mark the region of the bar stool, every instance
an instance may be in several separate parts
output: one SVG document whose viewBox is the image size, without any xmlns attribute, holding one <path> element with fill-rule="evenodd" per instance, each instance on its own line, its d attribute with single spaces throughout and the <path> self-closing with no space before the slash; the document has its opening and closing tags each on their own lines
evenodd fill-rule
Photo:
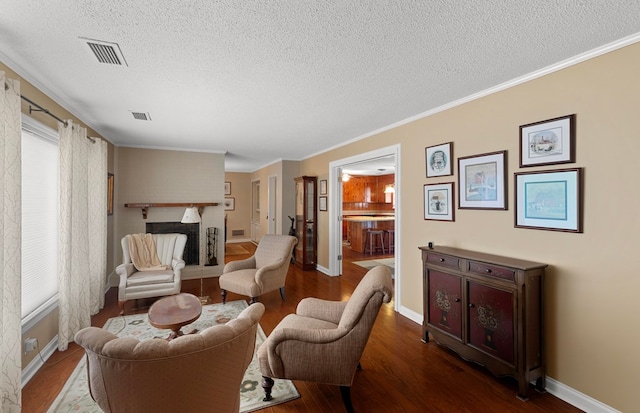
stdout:
<svg viewBox="0 0 640 413">
<path fill-rule="evenodd" d="M 392 253 L 394 249 L 395 237 L 395 229 L 387 229 L 383 231 L 387 234 L 386 235 L 388 248 L 389 253 Z"/>
<path fill-rule="evenodd" d="M 375 250 L 381 249 L 383 254 L 385 254 L 384 237 L 384 231 L 373 228 L 373 229 L 366 229 L 365 246 L 365 254 L 366 252 L 367 243 L 368 245 L 369 254 L 372 255 Z"/>
</svg>

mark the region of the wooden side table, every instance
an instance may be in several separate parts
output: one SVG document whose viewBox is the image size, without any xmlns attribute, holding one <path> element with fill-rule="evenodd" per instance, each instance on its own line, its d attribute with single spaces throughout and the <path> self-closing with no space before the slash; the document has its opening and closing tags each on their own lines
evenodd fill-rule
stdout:
<svg viewBox="0 0 640 413">
<path fill-rule="evenodd" d="M 181 293 L 162 298 L 155 302 L 150 308 L 148 314 L 149 323 L 153 326 L 160 329 L 169 329 L 173 331 L 166 340 L 170 340 L 183 335 L 181 328 L 185 325 L 189 324 L 198 319 L 201 314 L 202 308 L 200 301 L 195 295 L 187 293 Z M 188 333 L 193 333 L 197 330 L 195 330 Z"/>
</svg>

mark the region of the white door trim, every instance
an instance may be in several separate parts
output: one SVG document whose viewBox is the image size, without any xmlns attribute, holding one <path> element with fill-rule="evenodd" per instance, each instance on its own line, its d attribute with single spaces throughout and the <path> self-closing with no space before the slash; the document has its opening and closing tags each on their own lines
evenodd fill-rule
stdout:
<svg viewBox="0 0 640 413">
<path fill-rule="evenodd" d="M 340 172 L 343 167 L 350 164 L 387 156 L 395 156 L 395 176 L 395 229 L 395 247 L 394 251 L 395 261 L 395 273 L 394 306 L 397 312 L 401 305 L 399 301 L 401 284 L 400 280 L 401 272 L 399 256 L 401 256 L 401 214 L 397 213 L 401 210 L 401 168 L 400 145 L 398 144 L 330 162 L 329 167 L 329 214 L 329 275 L 336 276 L 341 274 L 342 264 L 338 257 L 342 252 L 342 189 Z"/>
</svg>

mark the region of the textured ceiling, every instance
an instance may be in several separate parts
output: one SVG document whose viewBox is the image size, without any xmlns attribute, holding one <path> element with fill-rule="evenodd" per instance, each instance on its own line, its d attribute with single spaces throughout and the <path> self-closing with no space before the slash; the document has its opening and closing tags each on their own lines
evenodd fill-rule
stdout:
<svg viewBox="0 0 640 413">
<path fill-rule="evenodd" d="M 279 159 L 299 160 L 448 104 L 640 32 L 640 2 L 636 1 L 449 1 L 385 1 L 343 0 L 327 1 L 151 0 L 69 1 L 3 0 L 0 9 L 0 60 L 116 145 L 225 153 L 227 171 L 253 171 Z M 86 38 L 118 44 L 127 66 L 99 63 L 86 45 Z M 131 112 L 148 113 L 150 121 L 135 120 Z"/>
</svg>

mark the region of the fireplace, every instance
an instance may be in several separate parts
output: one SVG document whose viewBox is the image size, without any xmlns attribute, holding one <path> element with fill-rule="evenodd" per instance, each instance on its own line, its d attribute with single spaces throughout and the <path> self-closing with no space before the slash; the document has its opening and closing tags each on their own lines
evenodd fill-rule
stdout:
<svg viewBox="0 0 640 413">
<path fill-rule="evenodd" d="M 188 224 L 184 224 L 180 222 L 158 222 L 154 223 L 146 223 L 146 233 L 179 233 L 187 235 L 187 240 L 183 256 L 186 265 L 199 265 L 200 261 L 199 255 L 200 249 L 200 237 L 199 232 L 200 226 L 198 223 Z"/>
</svg>

